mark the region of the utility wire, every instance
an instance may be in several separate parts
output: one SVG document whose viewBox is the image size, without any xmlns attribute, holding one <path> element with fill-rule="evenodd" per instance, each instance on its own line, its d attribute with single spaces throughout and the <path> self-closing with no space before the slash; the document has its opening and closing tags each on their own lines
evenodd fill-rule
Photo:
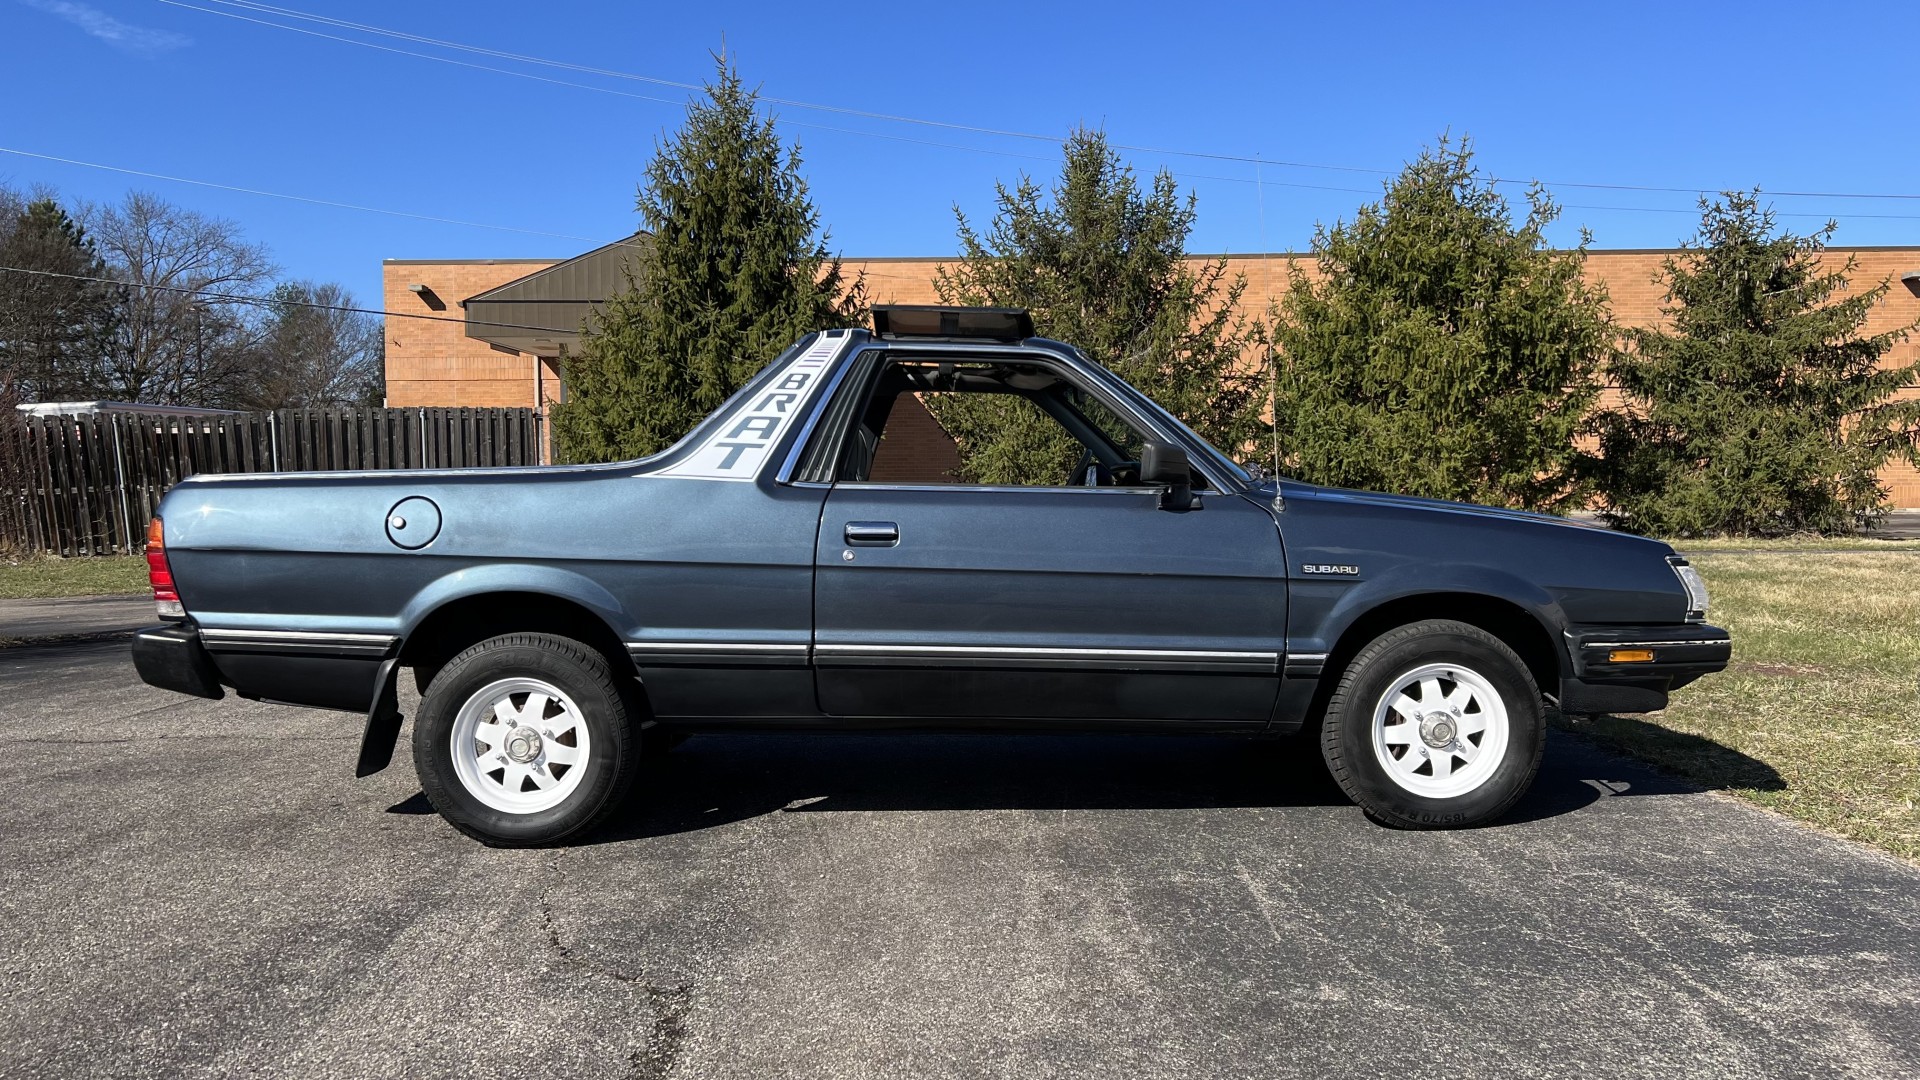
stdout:
<svg viewBox="0 0 1920 1080">
<path fill-rule="evenodd" d="M 498 50 L 344 20 L 250 0 L 204 0 L 215 5 L 362 32 L 497 59 L 693 91 L 704 91 L 704 85 Z M 1058 136 L 892 114 L 760 94 L 761 100 L 784 106 L 888 122 L 911 124 L 970 133 L 1059 144 Z M 1256 158 L 1209 152 L 1174 150 L 1115 143 L 1116 148 L 1137 152 L 1250 163 Z M 308 32 L 293 27 L 173 0 L 157 0 L 166 4 L 281 29 Z M 1382 170 L 1335 165 L 1268 160 L 1264 163 L 1296 168 L 1379 174 Z M 333 40 L 379 48 L 366 42 L 315 34 Z M 851 131 L 855 134 L 877 135 L 871 132 Z M 427 55 L 427 59 L 446 59 Z"/>
<path fill-rule="evenodd" d="M 644 240 L 624 239 L 607 243 L 598 238 L 552 231 L 449 218 L 396 209 L 377 207 L 167 174 L 10 147 L 0 146 L 0 153 L 20 157 L 217 190 L 401 218 L 535 236 L 542 236 L 608 246 L 645 247 Z M 1302 184 L 1246 178 L 1182 174 L 1190 179 L 1209 179 L 1253 185 L 1373 195 L 1378 191 L 1360 188 Z M 1920 215 L 1884 214 L 1854 214 L 1832 215 L 1808 213 L 1782 212 L 1778 216 L 1824 220 L 1836 216 L 1849 220 L 1920 220 Z M 1696 214 L 1693 209 L 1572 204 L 1561 204 L 1563 208 L 1623 212 Z"/>
<path fill-rule="evenodd" d="M 365 48 L 560 86 L 680 107 L 685 106 L 685 101 L 632 93 L 606 87 L 551 78 L 531 73 L 473 63 L 452 58 L 397 48 L 250 17 L 233 12 L 221 11 L 175 0 L 156 0 L 163 4 Z M 1035 160 L 1053 160 L 1039 155 L 1027 155 L 956 144 L 932 142 L 887 134 L 798 122 L 776 117 L 780 123 L 790 126 L 860 135 L 888 140 L 1012 157 L 1026 157 Z M 454 49 L 462 46 L 448 44 Z"/>
<path fill-rule="evenodd" d="M 461 220 L 385 208 L 368 206 L 170 175 L 0 146 L 0 153 L 219 190 L 281 199 L 334 208 L 358 211 L 430 222 L 598 243 L 594 238 L 527 228 Z"/>
<path fill-rule="evenodd" d="M 697 84 L 492 49 L 324 16 L 250 0 L 204 0 L 209 3 L 238 11 L 220 10 L 174 0 L 157 0 L 164 4 L 385 51 L 564 85 L 656 101 L 666 100 L 508 70 L 470 64 L 444 57 L 389 48 L 361 40 L 334 36 L 240 14 L 244 11 L 309 22 L 526 64 L 695 91 L 705 89 Z M 771 96 L 760 97 L 768 103 L 870 119 L 1057 144 L 1058 136 L 871 111 Z M 1375 175 L 1393 175 L 1391 170 L 1356 166 L 1282 160 L 1219 152 L 1115 143 L 1114 148 L 1140 153 L 1283 167 Z M 1729 189 L 1706 186 L 1694 187 L 1541 180 L 1543 186 L 1658 193 L 1700 194 Z M 1782 190 L 1765 192 L 1778 197 L 1920 200 L 1920 193 L 1873 193 Z M 1490 182 L 1498 184 L 1526 184 L 1534 181 L 1492 176 Z M 889 139 L 885 134 L 848 129 L 825 129 Z M 973 147 L 951 146 L 980 153 L 1005 153 Z"/>
<path fill-rule="evenodd" d="M 1854 213 L 1828 214 L 1805 212 L 1777 212 L 1775 216 L 1780 217 L 1822 220 L 1920 220 L 1920 214 L 1860 214 Z M 1701 212 L 1695 208 L 1682 208 L 1615 206 L 1570 203 L 1556 203 L 1561 209 L 1570 209 L 1697 215 Z M 1777 194 L 1767 192 L 1761 194 Z"/>
<path fill-rule="evenodd" d="M 44 277 L 99 283 L 123 287 L 156 290 L 222 302 L 264 306 L 290 306 L 322 310 L 460 324 L 464 326 L 481 326 L 527 330 L 560 334 L 578 333 L 578 328 L 569 330 L 529 325 L 397 312 L 359 307 L 205 291 L 197 289 L 148 283 L 132 282 L 112 278 L 7 266 L 0 266 L 0 271 Z"/>
<path fill-rule="evenodd" d="M 365 48 L 554 85 L 650 102 L 683 107 L 685 102 L 559 79 L 378 44 L 250 17 L 233 12 L 221 11 L 177 0 L 156 0 L 163 4 Z M 923 139 L 844 127 L 803 122 L 775 115 L 775 122 L 786 126 L 987 155 L 1035 161 L 1055 161 L 1055 157 Z M 915 122 L 991 134 L 1008 134 L 1023 138 L 1044 139 L 1056 145 L 1060 140 L 1056 137 L 999 132 L 987 129 L 861 113 L 857 110 L 844 110 L 829 106 L 813 106 L 785 99 L 761 96 L 760 100 L 789 106 L 815 108 L 911 123 Z M 564 68 L 598 72 L 602 70 L 488 50 L 370 27 L 366 31 L 412 40 L 426 41 L 449 48 L 546 64 Z M 1371 190 L 1269 181 L 1269 185 L 1318 190 L 1331 190 L 1371 194 Z M 1204 179 L 1246 184 L 1255 182 L 1246 178 L 1175 172 L 1179 176 L 1189 179 Z M 700 91 L 705 87 L 641 76 L 607 72 L 614 75 Z M 339 25 L 361 28 L 362 24 L 296 14 L 288 17 L 306 18 L 328 25 Z M 1117 148 L 1148 152 L 1145 148 L 1116 144 Z"/>
</svg>

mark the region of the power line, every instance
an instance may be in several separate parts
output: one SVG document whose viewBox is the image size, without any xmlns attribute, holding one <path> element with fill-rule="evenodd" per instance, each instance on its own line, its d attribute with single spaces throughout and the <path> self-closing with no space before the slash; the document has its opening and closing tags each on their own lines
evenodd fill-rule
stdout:
<svg viewBox="0 0 1920 1080">
<path fill-rule="evenodd" d="M 1547 187 L 1569 187 L 1598 190 L 1636 191 L 1656 193 L 1676 193 L 1702 195 L 1712 191 L 1739 190 L 1728 188 L 1689 188 L 1540 180 L 1540 184 Z M 1759 189 L 1766 196 L 1870 200 L 1920 200 L 1920 193 L 1869 193 L 1772 190 Z M 1494 183 L 1517 184 L 1533 182 L 1492 177 Z"/>
<path fill-rule="evenodd" d="M 1920 220 L 1920 214 L 1860 214 L 1850 213 L 1839 215 L 1802 212 L 1775 212 L 1775 216 L 1783 217 L 1832 220 L 1836 219 L 1855 220 Z M 1697 215 L 1701 212 L 1695 208 L 1673 208 L 1614 206 L 1586 204 L 1563 203 L 1558 205 L 1564 209 L 1573 209 Z"/>
<path fill-rule="evenodd" d="M 657 103 L 683 107 L 684 101 L 631 93 L 601 86 L 550 78 L 530 73 L 468 62 L 442 56 L 402 49 L 249 17 L 233 12 L 221 11 L 175 0 L 157 0 L 159 3 L 360 47 L 555 85 Z M 1032 160 L 1052 160 L 1039 155 L 1028 155 L 956 144 L 934 142 L 875 132 L 813 124 L 777 118 L 780 123 L 790 126 L 859 135 L 889 140 L 1000 156 L 1028 158 Z M 450 42 L 449 48 L 464 48 Z"/>
<path fill-rule="evenodd" d="M 558 85 L 679 106 L 682 102 L 495 67 L 348 38 L 240 14 L 245 11 L 300 20 L 504 60 L 697 91 L 706 89 L 697 84 L 508 52 L 312 14 L 278 6 L 234 0 L 206 0 L 212 4 L 241 9 L 232 12 L 177 0 L 156 0 L 162 4 L 361 47 Z M 985 135 L 1059 144 L 1058 136 L 877 112 L 767 95 L 756 95 L 767 103 L 848 116 Z M 1112 142 L 1113 148 L 1141 153 L 1329 171 L 1389 175 L 1387 170 L 1350 166 L 1287 161 L 1221 153 L 1160 148 Z M 949 143 L 929 143 L 875 132 L 781 120 L 792 126 L 910 142 L 987 154 L 1047 160 L 1051 158 Z"/>
<path fill-rule="evenodd" d="M 696 91 L 704 89 L 696 84 L 488 48 L 329 17 L 251 0 L 205 0 L 219 6 L 314 23 L 520 63 Z M 549 79 L 529 73 L 471 64 L 441 56 L 396 49 L 351 38 L 344 38 L 175 0 L 157 0 L 169 5 L 360 46 L 562 85 L 654 101 L 665 100 L 590 85 Z M 1059 136 L 886 113 L 763 95 L 761 99 L 774 104 L 876 120 L 1057 144 Z M 1391 176 L 1393 171 L 1367 167 L 1281 160 L 1258 156 L 1119 143 L 1112 143 L 1113 148 L 1140 153 L 1282 167 Z M 1540 180 L 1543 186 L 1700 195 L 1729 188 L 1707 186 L 1692 187 Z M 1856 199 L 1920 200 L 1920 193 L 1880 193 L 1797 191 L 1766 192 L 1777 197 Z M 873 137 L 894 138 L 880 133 L 836 128 L 825 129 Z M 930 144 L 982 153 L 1007 153 L 952 144 Z M 1493 184 L 1519 184 L 1534 181 L 1489 176 Z"/>
<path fill-rule="evenodd" d="M 706 88 L 699 84 L 504 51 L 380 27 L 249 0 L 205 0 L 220 7 L 267 14 L 493 58 L 592 75 L 647 83 L 698 92 Z M 758 96 L 772 104 L 888 122 L 918 125 L 963 132 L 1057 144 L 1058 136 L 886 113 L 766 95 Z M 1378 173 L 1382 170 L 1334 165 L 1279 161 L 1208 152 L 1173 150 L 1114 143 L 1115 148 L 1139 152 L 1248 163 L 1263 160 L 1267 164 L 1298 168 L 1347 172 Z M 271 27 L 308 33 L 297 28 L 172 0 L 158 2 Z M 315 34 L 333 40 L 379 48 L 365 42 Z M 885 138 L 877 133 L 824 128 Z M 426 59 L 445 59 L 428 55 Z"/>
<path fill-rule="evenodd" d="M 535 236 L 543 236 L 609 246 L 645 247 L 643 242 L 626 238 L 606 244 L 597 237 L 451 218 L 180 176 L 9 147 L 0 146 L 0 152 L 20 157 L 217 190 L 414 220 Z M 1378 194 L 1371 189 L 1265 181 L 1259 177 L 1245 178 L 1182 173 L 1187 178 L 1367 195 Z M 1687 209 L 1580 204 L 1561 204 L 1563 208 L 1618 212 L 1695 214 L 1697 210 Z M 1920 220 L 1920 215 L 1880 214 L 1845 214 L 1847 220 Z M 1834 215 L 1782 212 L 1778 216 L 1824 220 Z"/>
<path fill-rule="evenodd" d="M 560 334 L 578 333 L 578 328 L 570 330 L 519 324 L 396 312 L 352 306 L 323 304 L 313 302 L 213 292 L 176 286 L 126 281 L 112 278 L 7 266 L 0 266 L 0 271 L 52 278 L 64 279 L 162 291 L 222 302 L 266 306 L 292 306 L 313 309 L 460 324 L 464 326 L 480 326 L 527 330 Z"/>
<path fill-rule="evenodd" d="M 377 44 L 218 10 L 176 0 L 156 0 L 162 4 L 379 51 L 560 86 L 683 108 L 684 102 L 544 76 Z M 569 69 L 605 74 L 701 91 L 701 86 L 528 57 L 412 35 L 283 9 L 271 9 L 275 13 L 336 26 L 354 28 L 407 40 L 427 42 L 448 48 Z M 775 115 L 774 121 L 786 126 L 1001 157 L 1035 161 L 1054 161 L 1054 157 L 922 139 L 879 132 L 797 121 Z M 986 133 L 1059 142 L 1057 137 L 1008 132 L 899 117 L 808 104 L 787 99 L 763 96 L 759 99 L 772 103 L 837 112 Z M 1368 190 L 1270 181 L 1270 186 L 1319 190 L 1344 191 L 1371 194 Z M 1247 184 L 1256 183 L 1253 179 L 1174 172 L 1179 177 Z M 1118 149 L 1152 152 L 1146 148 L 1115 144 Z M 267 5 L 248 5 L 246 10 L 266 10 Z M 1223 160 L 1236 160 L 1218 155 L 1185 155 L 1219 157 Z M 226 3 L 230 0 L 209 0 L 215 3 Z"/>
<path fill-rule="evenodd" d="M 368 206 L 170 175 L 0 146 L 0 153 L 219 190 L 300 202 L 327 207 L 365 212 L 442 224 L 447 224 L 524 234 L 593 242 L 594 238 L 527 228 L 461 220 L 385 208 Z"/>
</svg>

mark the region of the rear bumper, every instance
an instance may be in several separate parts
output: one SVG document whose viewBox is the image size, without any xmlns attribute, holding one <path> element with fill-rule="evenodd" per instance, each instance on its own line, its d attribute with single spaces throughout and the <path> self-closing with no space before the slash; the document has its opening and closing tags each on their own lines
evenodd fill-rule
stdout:
<svg viewBox="0 0 1920 1080">
<path fill-rule="evenodd" d="M 1568 677 L 1562 680 L 1560 703 L 1563 712 L 1578 714 L 1657 711 L 1665 707 L 1670 692 L 1705 675 L 1724 670 L 1731 656 L 1731 640 L 1726 630 L 1705 623 L 1649 626 L 1573 626 L 1565 633 L 1572 666 Z M 1610 657 L 1621 649 L 1651 652 L 1652 660 L 1616 661 Z"/>
<path fill-rule="evenodd" d="M 135 636 L 133 651 L 136 668 L 145 682 L 162 688 L 214 699 L 224 696 L 223 683 L 242 697 L 303 706 L 364 712 L 374 703 L 385 662 L 397 647 L 398 639 L 388 635 L 335 632 L 204 629 L 187 623 L 145 630 Z"/>
<path fill-rule="evenodd" d="M 144 682 L 160 688 L 217 700 L 225 696 L 217 671 L 196 630 L 190 626 L 167 625 L 139 631 L 133 639 L 132 654 L 136 670 Z"/>
</svg>

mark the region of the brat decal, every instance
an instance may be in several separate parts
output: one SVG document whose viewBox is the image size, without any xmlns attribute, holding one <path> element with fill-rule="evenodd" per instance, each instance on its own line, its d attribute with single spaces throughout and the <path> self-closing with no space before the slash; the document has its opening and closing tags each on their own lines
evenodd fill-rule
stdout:
<svg viewBox="0 0 1920 1080">
<path fill-rule="evenodd" d="M 773 446 L 780 441 L 797 417 L 804 414 L 833 357 L 848 339 L 823 335 L 757 393 L 749 403 L 678 462 L 654 475 L 695 479 L 748 482 L 755 480 Z"/>
</svg>

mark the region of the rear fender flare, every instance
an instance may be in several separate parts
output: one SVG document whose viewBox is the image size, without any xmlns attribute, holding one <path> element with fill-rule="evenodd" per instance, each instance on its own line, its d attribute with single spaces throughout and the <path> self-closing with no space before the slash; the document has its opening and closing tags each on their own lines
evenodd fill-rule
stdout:
<svg viewBox="0 0 1920 1080">
<path fill-rule="evenodd" d="M 618 635 L 626 639 L 635 624 L 618 599 L 600 584 L 579 573 L 554 567 L 523 564 L 499 564 L 466 569 L 443 576 L 418 592 L 400 613 L 402 644 L 432 613 L 451 602 L 490 593 L 518 592 L 543 594 L 578 604 L 602 619 Z"/>
<path fill-rule="evenodd" d="M 376 682 L 376 691 L 363 732 L 355 775 L 362 778 L 384 770 L 391 762 L 403 719 L 397 704 L 398 658 L 407 638 L 433 613 L 449 603 L 476 596 L 504 592 L 541 594 L 576 603 L 604 621 L 619 636 L 623 637 L 630 622 L 618 600 L 602 586 L 579 574 L 550 567 L 508 564 L 473 568 L 446 575 L 419 592 L 402 612 L 399 621 L 404 630 L 393 655 L 382 663 Z"/>
</svg>

